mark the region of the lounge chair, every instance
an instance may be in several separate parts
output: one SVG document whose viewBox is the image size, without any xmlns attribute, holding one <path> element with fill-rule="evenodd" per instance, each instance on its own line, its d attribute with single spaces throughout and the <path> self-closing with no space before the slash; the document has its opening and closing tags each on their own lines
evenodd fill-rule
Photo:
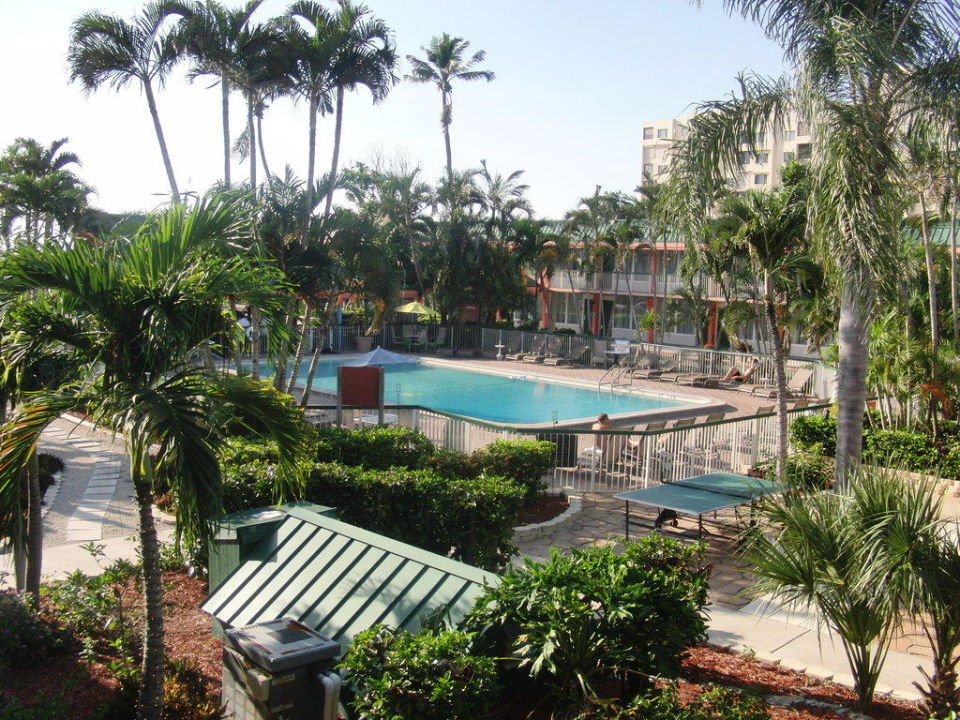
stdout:
<svg viewBox="0 0 960 720">
<path fill-rule="evenodd" d="M 606 356 L 607 345 L 606 341 L 600 340 L 594 340 L 592 345 L 591 360 L 591 366 L 595 366 L 599 365 L 605 367 L 608 363 L 609 359 L 607 355 Z"/>
<path fill-rule="evenodd" d="M 801 398 L 794 403 L 792 410 L 802 409 L 808 407 L 811 403 L 811 399 L 807 398 Z"/>
<path fill-rule="evenodd" d="M 674 378 L 674 384 L 685 385 L 699 387 L 715 387 L 719 386 L 719 380 L 712 376 L 696 373 L 680 374 Z"/>
<path fill-rule="evenodd" d="M 788 382 L 786 389 L 788 397 L 801 397 L 805 395 L 803 388 L 813 376 L 813 370 L 809 368 L 802 368 L 797 370 Z M 755 386 L 752 390 L 752 394 L 762 397 L 771 398 L 777 396 L 778 392 L 775 386 L 767 385 L 762 386 Z"/>
<path fill-rule="evenodd" d="M 725 413 L 714 413 L 716 414 L 711 414 L 706 417 L 704 421 L 706 423 L 718 422 L 723 420 L 725 416 Z"/>
<path fill-rule="evenodd" d="M 538 336 L 534 341 L 529 352 L 522 357 L 521 361 L 525 363 L 542 363 L 547 356 L 547 355 L 544 349 L 545 345 L 545 338 L 542 336 Z"/>
<path fill-rule="evenodd" d="M 426 349 L 435 351 L 446 344 L 447 327 L 443 326 L 438 329 L 436 336 L 432 341 L 428 339 L 425 344 Z"/>
<path fill-rule="evenodd" d="M 757 409 L 755 414 L 759 416 L 760 415 L 772 414 L 775 410 L 775 406 L 771 405 L 765 406 L 759 406 Z"/>
<path fill-rule="evenodd" d="M 572 352 L 566 356 L 567 362 L 572 365 L 585 365 L 590 352 L 589 346 L 583 346 L 577 351 Z"/>
<path fill-rule="evenodd" d="M 678 365 L 676 361 L 671 361 L 661 368 L 651 368 L 641 369 L 633 371 L 633 377 L 647 380 L 660 379 L 662 375 L 672 373 L 676 370 Z"/>
<path fill-rule="evenodd" d="M 676 420 L 672 426 L 672 428 L 676 428 L 693 426 L 695 422 L 696 418 L 690 417 L 692 418 L 684 418 Z"/>
<path fill-rule="evenodd" d="M 509 348 L 506 348 L 505 357 L 506 360 L 515 361 L 517 362 L 522 361 L 526 353 L 521 350 L 513 350 Z"/>
<path fill-rule="evenodd" d="M 657 421 L 655 422 L 648 423 L 644 429 L 645 432 L 648 432 L 658 430 L 662 430 L 666 428 L 666 421 Z"/>
</svg>

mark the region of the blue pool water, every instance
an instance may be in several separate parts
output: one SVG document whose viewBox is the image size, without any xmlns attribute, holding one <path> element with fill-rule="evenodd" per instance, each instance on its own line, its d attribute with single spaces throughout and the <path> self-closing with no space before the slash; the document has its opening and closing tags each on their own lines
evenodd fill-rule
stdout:
<svg viewBox="0 0 960 720">
<path fill-rule="evenodd" d="M 621 392 L 604 391 L 533 379 L 519 379 L 505 376 L 424 364 L 385 365 L 385 386 L 384 399 L 386 404 L 416 405 L 484 420 L 512 424 L 539 424 L 594 417 L 603 412 L 610 414 L 635 413 L 685 405 L 685 401 Z M 338 359 L 319 363 L 314 381 L 314 389 L 336 393 L 336 368 L 350 359 Z M 300 373 L 301 382 L 306 378 L 305 366 Z"/>
</svg>

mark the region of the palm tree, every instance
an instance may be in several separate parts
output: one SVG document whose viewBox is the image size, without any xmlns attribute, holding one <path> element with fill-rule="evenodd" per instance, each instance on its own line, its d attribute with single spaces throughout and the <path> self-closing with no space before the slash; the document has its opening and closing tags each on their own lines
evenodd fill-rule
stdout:
<svg viewBox="0 0 960 720">
<path fill-rule="evenodd" d="M 397 79 L 393 71 L 396 61 L 395 47 L 390 30 L 381 19 L 373 17 L 365 6 L 352 4 L 349 0 L 338 0 L 339 8 L 331 17 L 315 3 L 308 0 L 299 0 L 288 11 L 292 17 L 304 19 L 316 31 L 327 18 L 331 22 L 326 28 L 330 34 L 328 41 L 333 53 L 330 62 L 330 85 L 336 96 L 334 108 L 335 118 L 335 130 L 330 172 L 323 214 L 329 216 L 337 177 L 342 128 L 344 95 L 362 85 L 370 91 L 374 104 L 384 100 Z"/>
<path fill-rule="evenodd" d="M 480 181 L 479 188 L 483 201 L 484 209 L 488 215 L 488 225 L 492 228 L 502 228 L 518 216 L 532 217 L 533 209 L 525 195 L 530 186 L 519 181 L 525 171 L 517 169 L 506 176 L 490 171 L 485 160 L 481 160 L 481 167 L 477 176 Z"/>
<path fill-rule="evenodd" d="M 707 191 L 722 185 L 724 172 L 739 172 L 738 154 L 742 137 L 783 125 L 791 110 L 798 111 L 814 132 L 811 166 L 810 234 L 833 273 L 840 298 L 837 479 L 841 484 L 860 460 L 865 402 L 869 320 L 875 304 L 877 279 L 894 267 L 899 240 L 897 176 L 900 170 L 897 141 L 903 119 L 913 113 L 923 115 L 958 91 L 960 66 L 956 59 L 955 22 L 949 10 L 938 4 L 887 0 L 869 3 L 798 0 L 723 0 L 727 9 L 759 22 L 768 36 L 784 46 L 787 58 L 796 66 L 797 83 L 767 82 L 757 78 L 741 78 L 742 97 L 704 104 L 690 123 L 690 136 L 681 142 L 687 172 L 700 176 Z M 701 212 L 704 208 L 694 201 L 687 212 Z"/>
<path fill-rule="evenodd" d="M 163 595 L 159 551 L 152 507 L 152 483 L 159 477 L 170 483 L 177 501 L 178 532 L 189 540 L 205 537 L 207 520 L 219 512 L 219 469 L 215 451 L 231 414 L 274 437 L 281 445 L 283 483 L 298 481 L 296 465 L 304 450 L 299 413 L 273 390 L 246 378 L 213 372 L 190 363 L 190 356 L 214 334 L 230 335 L 238 330 L 231 313 L 224 312 L 223 299 L 227 294 L 255 298 L 260 307 L 278 309 L 271 276 L 241 256 L 225 257 L 219 247 L 239 229 L 233 208 L 213 201 L 188 211 L 179 205 L 148 224 L 130 241 L 98 246 L 79 243 L 68 249 L 22 247 L 7 257 L 0 269 L 7 304 L 35 292 L 51 292 L 70 313 L 65 319 L 59 308 L 49 316 L 50 336 L 78 352 L 94 370 L 84 383 L 34 394 L 4 426 L 0 435 L 0 497 L 15 491 L 18 475 L 44 427 L 65 411 L 82 407 L 100 425 L 122 433 L 130 459 L 130 470 L 138 505 L 145 605 L 144 652 L 138 718 L 161 720 L 164 664 L 163 630 Z"/>
<path fill-rule="evenodd" d="M 802 192 L 790 188 L 779 192 L 752 191 L 727 198 L 721 205 L 721 211 L 732 231 L 730 239 L 747 246 L 757 274 L 762 277 L 762 290 L 761 301 L 764 308 L 773 357 L 777 412 L 777 477 L 780 482 L 785 482 L 785 467 L 788 448 L 787 385 L 784 360 L 784 348 L 780 330 L 779 308 L 783 301 L 776 287 L 782 286 L 791 256 L 805 249 L 806 221 L 806 208 Z"/>
<path fill-rule="evenodd" d="M 447 174 L 448 181 L 453 182 L 453 171 L 450 138 L 450 125 L 452 121 L 452 101 L 453 81 L 472 81 L 483 80 L 490 82 L 495 78 L 495 74 L 489 70 L 475 69 L 485 58 L 485 51 L 479 50 L 465 60 L 470 43 L 464 39 L 444 33 L 431 39 L 429 46 L 420 48 L 426 53 L 424 60 L 408 54 L 407 59 L 412 64 L 411 73 L 405 78 L 418 83 L 433 83 L 440 89 L 442 105 L 441 122 L 444 136 Z"/>
<path fill-rule="evenodd" d="M 231 142 L 229 104 L 231 77 L 240 63 L 240 56 L 248 47 L 246 31 L 253 14 L 264 0 L 248 0 L 242 8 L 227 8 L 215 0 L 197 1 L 190 5 L 180 6 L 179 11 L 183 18 L 183 40 L 186 51 L 193 59 L 194 65 L 189 74 L 190 79 L 210 74 L 219 80 L 221 94 L 221 110 L 224 162 L 223 181 L 226 187 L 231 186 Z"/>
<path fill-rule="evenodd" d="M 162 86 L 166 76 L 180 57 L 177 37 L 166 22 L 176 10 L 160 2 L 151 2 L 144 6 L 139 14 L 130 23 L 119 17 L 95 11 L 83 14 L 72 25 L 68 59 L 72 81 L 79 81 L 87 92 L 91 92 L 106 84 L 117 90 L 134 80 L 140 83 L 146 98 L 174 202 L 179 202 L 179 192 L 158 112 L 155 96 L 155 85 Z"/>
</svg>

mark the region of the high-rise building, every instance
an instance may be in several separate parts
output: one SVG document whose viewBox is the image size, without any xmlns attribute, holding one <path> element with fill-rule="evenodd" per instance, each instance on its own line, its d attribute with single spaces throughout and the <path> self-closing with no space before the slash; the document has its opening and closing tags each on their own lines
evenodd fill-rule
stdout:
<svg viewBox="0 0 960 720">
<path fill-rule="evenodd" d="M 746 190 L 752 188 L 769 188 L 779 184 L 781 167 L 793 160 L 802 160 L 809 157 L 811 152 L 811 142 L 809 124 L 791 115 L 781 127 L 770 127 L 756 134 L 755 138 L 743 137 L 738 156 L 740 171 L 727 179 L 734 190 Z M 681 118 L 647 121 L 642 124 L 642 157 L 641 178 L 665 181 L 669 175 L 672 143 L 683 138 L 690 115 Z"/>
</svg>

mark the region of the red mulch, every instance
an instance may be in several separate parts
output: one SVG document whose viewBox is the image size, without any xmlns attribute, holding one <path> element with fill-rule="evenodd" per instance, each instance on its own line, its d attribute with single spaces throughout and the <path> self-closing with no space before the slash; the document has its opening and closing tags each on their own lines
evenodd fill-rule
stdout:
<svg viewBox="0 0 960 720">
<path fill-rule="evenodd" d="M 708 683 L 740 688 L 764 695 L 790 695 L 849 707 L 856 698 L 850 689 L 720 648 L 704 645 L 689 650 L 683 664 L 683 676 L 679 684 L 679 695 L 682 701 L 690 700 Z M 198 609 L 206 594 L 205 582 L 181 573 L 164 573 L 166 646 L 171 656 L 194 661 L 204 674 L 211 694 L 219 693 L 222 643 L 211 634 L 211 618 Z M 116 690 L 117 684 L 100 663 L 84 664 L 76 657 L 60 656 L 33 668 L 22 669 L 3 679 L 3 684 L 14 689 L 15 694 L 25 700 L 63 689 L 73 701 L 73 717 L 86 718 Z M 499 705 L 491 716 L 497 720 L 547 720 L 553 708 L 547 697 L 528 688 Z M 846 716 L 829 709 L 801 705 L 788 708 L 770 706 L 771 720 L 849 720 Z M 868 714 L 877 720 L 920 720 L 923 716 L 915 704 L 884 699 L 875 703 Z M 124 592 L 132 610 L 137 601 L 136 592 Z M 611 687 L 608 694 L 614 696 L 616 689 Z"/>
<path fill-rule="evenodd" d="M 518 524 L 520 526 L 537 523 L 544 522 L 558 516 L 568 508 L 569 504 L 568 500 L 562 496 L 544 496 L 539 498 L 521 510 L 519 515 Z"/>
</svg>

